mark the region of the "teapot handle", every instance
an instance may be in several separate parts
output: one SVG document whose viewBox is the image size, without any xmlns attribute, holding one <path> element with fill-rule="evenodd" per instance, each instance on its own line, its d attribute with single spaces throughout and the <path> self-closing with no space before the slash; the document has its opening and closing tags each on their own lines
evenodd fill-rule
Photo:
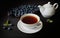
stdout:
<svg viewBox="0 0 60 38">
<path fill-rule="evenodd" d="M 56 9 L 58 8 L 58 3 L 56 3 L 52 6 Z"/>
</svg>

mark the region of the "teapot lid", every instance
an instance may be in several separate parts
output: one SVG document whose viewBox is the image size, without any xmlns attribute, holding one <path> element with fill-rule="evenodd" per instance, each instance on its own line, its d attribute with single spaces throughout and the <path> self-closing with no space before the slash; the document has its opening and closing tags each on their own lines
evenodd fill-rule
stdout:
<svg viewBox="0 0 60 38">
<path fill-rule="evenodd" d="M 54 6 L 49 3 L 51 2 L 49 2 L 46 4 L 42 6 L 45 7 L 51 7 Z"/>
</svg>

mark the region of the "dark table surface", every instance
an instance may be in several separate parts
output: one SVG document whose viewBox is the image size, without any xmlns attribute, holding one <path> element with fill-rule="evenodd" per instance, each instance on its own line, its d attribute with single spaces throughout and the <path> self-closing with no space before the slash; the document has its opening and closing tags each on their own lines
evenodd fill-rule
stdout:
<svg viewBox="0 0 60 38">
<path fill-rule="evenodd" d="M 9 8 L 17 7 L 18 6 L 24 4 L 33 4 L 40 5 L 38 4 L 42 5 L 48 2 L 49 1 L 53 4 L 56 2 L 59 4 L 60 4 L 60 1 L 59 0 L 23 0 L 17 1 L 13 1 L 7 0 L 9 1 L 5 0 L 7 1 L 2 0 L 1 2 L 0 0 L 0 11 L 1 9 L 0 14 L 0 38 L 38 38 L 42 37 L 40 38 L 46 37 L 44 38 L 49 37 L 47 38 L 52 37 L 58 37 L 59 33 L 59 29 L 60 17 L 60 12 L 59 14 L 60 7 L 57 9 L 55 15 L 50 18 L 51 19 L 55 22 L 51 23 L 47 23 L 45 19 L 46 18 L 44 18 L 38 13 L 36 14 L 40 16 L 43 23 L 43 27 L 42 30 L 36 33 L 32 34 L 27 34 L 23 33 L 17 29 L 19 28 L 15 27 L 17 26 L 17 21 L 18 23 L 19 18 L 13 17 L 10 16 L 9 18 L 12 22 L 14 25 L 15 26 L 12 26 L 13 29 L 9 31 L 8 30 L 4 30 L 3 31 L 2 26 L 4 22 L 7 18 L 7 12 Z"/>
</svg>

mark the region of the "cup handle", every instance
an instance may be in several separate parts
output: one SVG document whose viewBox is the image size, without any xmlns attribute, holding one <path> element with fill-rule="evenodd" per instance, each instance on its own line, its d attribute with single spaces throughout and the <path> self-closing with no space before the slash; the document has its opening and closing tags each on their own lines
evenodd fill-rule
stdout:
<svg viewBox="0 0 60 38">
<path fill-rule="evenodd" d="M 52 6 L 56 9 L 58 8 L 58 3 L 56 3 Z"/>
<path fill-rule="evenodd" d="M 38 26 L 42 25 L 42 24 L 41 20 L 37 25 Z"/>
<path fill-rule="evenodd" d="M 41 20 L 33 29 L 34 29 L 38 27 L 39 29 L 40 25 L 42 25 L 42 24 Z"/>
</svg>

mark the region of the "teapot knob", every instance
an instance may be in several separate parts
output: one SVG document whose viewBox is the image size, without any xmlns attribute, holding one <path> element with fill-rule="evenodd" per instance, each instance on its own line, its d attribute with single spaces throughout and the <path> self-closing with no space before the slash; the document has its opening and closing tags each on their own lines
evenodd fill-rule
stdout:
<svg viewBox="0 0 60 38">
<path fill-rule="evenodd" d="M 47 3 L 50 4 L 50 2 Z"/>
<path fill-rule="evenodd" d="M 52 6 L 56 9 L 58 8 L 58 3 L 56 3 Z"/>
</svg>

